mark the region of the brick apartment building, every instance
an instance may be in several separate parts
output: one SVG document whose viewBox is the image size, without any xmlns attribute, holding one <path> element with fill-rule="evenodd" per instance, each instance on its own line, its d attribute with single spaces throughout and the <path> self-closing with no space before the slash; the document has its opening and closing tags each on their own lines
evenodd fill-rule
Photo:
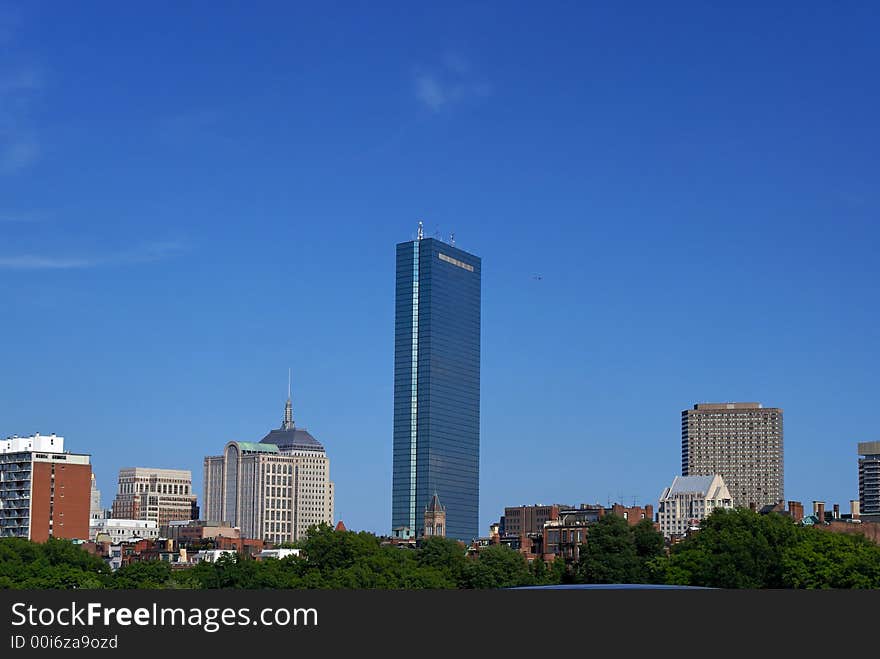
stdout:
<svg viewBox="0 0 880 659">
<path fill-rule="evenodd" d="M 654 509 L 652 504 L 628 507 L 616 503 L 609 507 L 593 504 L 582 504 L 576 508 L 561 504 L 506 507 L 504 516 L 498 524 L 498 535 L 491 541 L 507 545 L 521 553 L 530 561 L 538 556 L 549 562 L 559 555 L 568 561 L 578 561 L 580 545 L 587 541 L 588 527 L 608 515 L 614 515 L 625 519 L 631 527 L 646 519 L 653 521 Z"/>
<path fill-rule="evenodd" d="M 89 523 L 91 499 L 91 468 L 89 455 L 64 452 L 64 438 L 53 434 L 46 436 L 38 434 L 27 437 L 11 437 L 0 441 L 0 537 L 20 537 L 44 543 L 49 537 L 87 540 L 89 536 Z"/>
<path fill-rule="evenodd" d="M 563 504 L 556 504 L 548 505 L 536 504 L 531 506 L 505 507 L 504 514 L 500 522 L 500 535 L 520 536 L 541 533 L 544 525 L 548 521 L 556 519 L 560 509 L 566 509 L 571 507 Z"/>
</svg>

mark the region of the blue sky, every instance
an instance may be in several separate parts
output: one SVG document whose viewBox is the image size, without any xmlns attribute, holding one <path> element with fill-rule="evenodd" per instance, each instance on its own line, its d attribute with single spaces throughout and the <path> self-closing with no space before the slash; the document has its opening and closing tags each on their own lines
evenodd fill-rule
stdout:
<svg viewBox="0 0 880 659">
<path fill-rule="evenodd" d="M 295 420 L 326 444 L 337 489 L 337 512 L 349 528 L 386 532 L 390 527 L 394 245 L 415 236 L 416 222 L 483 258 L 481 530 L 510 504 L 654 501 L 680 470 L 680 411 L 698 402 L 745 400 L 785 409 L 785 498 L 846 503 L 858 496 L 856 442 L 878 439 L 878 200 L 880 12 L 873 3 L 795 3 L 709 8 L 707 3 L 558 3 L 541 11 L 534 3 L 398 4 L 342 3 L 326 11 L 283 3 L 152 3 L 149 8 L 113 3 L 0 2 L 0 355 L 0 435 L 58 432 L 72 451 L 90 452 L 105 505 L 110 505 L 118 468 L 135 465 L 191 469 L 200 495 L 202 459 L 233 439 L 253 441 L 281 423 L 288 367 L 293 367 Z"/>
</svg>

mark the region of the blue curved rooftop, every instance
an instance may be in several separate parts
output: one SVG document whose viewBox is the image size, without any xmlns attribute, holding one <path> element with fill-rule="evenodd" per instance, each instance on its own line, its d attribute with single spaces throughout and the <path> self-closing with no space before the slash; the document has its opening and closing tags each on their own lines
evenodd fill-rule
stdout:
<svg viewBox="0 0 880 659">
<path fill-rule="evenodd" d="M 262 444 L 269 444 L 276 445 L 280 451 L 298 450 L 319 451 L 324 451 L 324 446 L 306 430 L 297 428 L 289 429 L 276 429 L 269 432 L 260 442 Z"/>
</svg>

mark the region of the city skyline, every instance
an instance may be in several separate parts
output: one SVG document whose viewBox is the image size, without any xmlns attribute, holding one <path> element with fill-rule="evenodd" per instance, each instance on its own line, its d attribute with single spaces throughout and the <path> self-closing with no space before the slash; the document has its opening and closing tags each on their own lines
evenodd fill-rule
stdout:
<svg viewBox="0 0 880 659">
<path fill-rule="evenodd" d="M 762 410 L 762 405 L 755 403 L 739 403 L 732 401 L 728 401 L 721 403 L 717 402 L 711 402 L 695 403 L 690 410 L 686 409 L 681 412 L 682 417 L 690 412 L 699 409 L 726 409 L 730 410 L 741 409 L 753 409 Z M 274 433 L 280 433 L 294 431 L 294 424 L 290 393 L 290 385 L 288 380 L 288 397 L 286 401 L 284 413 L 284 419 L 282 423 L 281 430 L 273 430 L 263 439 L 264 443 Z M 859 493 L 862 488 L 862 466 L 863 460 L 859 459 L 856 468 L 856 496 L 852 497 L 848 500 L 841 500 L 845 505 L 846 501 L 859 500 Z M 649 495 L 643 498 L 636 495 L 631 496 L 633 507 L 638 503 L 647 502 L 651 505 L 656 501 L 661 501 L 668 488 L 664 488 L 663 492 L 655 500 Z M 612 503 L 624 505 L 628 503 L 627 497 L 618 493 L 616 497 L 612 497 L 609 492 L 606 502 L 609 507 Z M 1 439 L 5 440 L 8 443 L 25 440 L 27 439 L 27 435 L 22 436 L 14 434 Z M 782 504 L 786 504 L 791 501 L 796 501 L 803 504 L 806 499 L 801 499 L 789 497 L 785 497 L 776 501 Z M 386 529 L 364 527 L 363 530 L 371 531 L 379 535 L 390 535 Z M 201 506 L 204 506 L 204 493 L 198 490 L 193 487 L 193 493 L 199 496 L 197 503 Z M 866 445 L 873 447 L 879 442 L 871 442 L 867 443 L 861 442 L 857 444 L 860 453 Z M 238 444 L 248 446 L 253 444 L 249 441 L 229 440 L 228 444 Z M 91 470 L 91 482 L 93 488 L 95 486 L 96 480 L 93 465 L 90 465 Z M 134 472 L 135 468 L 122 467 L 119 471 L 121 479 L 123 472 Z M 515 506 L 545 505 L 537 503 L 527 503 L 521 502 L 514 504 Z M 169 468 L 168 466 L 158 469 L 158 471 L 176 471 L 177 467 Z M 601 498 L 589 499 L 590 503 L 602 504 Z M 207 470 L 207 461 L 218 458 L 204 457 L 205 467 Z M 826 500 L 830 503 L 839 503 L 837 499 L 832 498 Z M 486 525 L 487 530 L 496 521 L 490 520 Z M 764 411 L 773 412 L 782 412 L 774 408 L 770 408 Z M 296 432 L 308 434 L 304 429 L 297 428 Z M 144 471 L 157 471 L 157 468 L 148 468 Z M 590 497 L 581 497 L 582 501 L 587 501 Z M 206 519 L 211 516 L 201 515 L 201 518 Z M 87 457 L 91 458 L 91 453 L 86 453 Z M 812 490 L 814 492 L 820 491 L 821 488 Z M 710 476 L 718 474 L 710 474 L 707 472 L 705 473 Z M 680 474 L 674 478 L 682 478 Z M 330 515 L 332 519 L 333 514 L 331 511 Z M 40 436 L 39 431 L 35 435 Z M 815 503 L 816 499 L 810 499 Z M 510 508 L 506 504 L 504 508 Z M 420 515 L 424 511 L 419 511 Z M 51 437 L 55 436 L 53 432 Z M 784 475 L 783 477 L 783 486 L 784 484 Z M 333 504 L 331 504 L 331 509 L 333 508 Z M 115 514 L 114 517 L 120 517 Z M 182 471 L 190 471 L 185 469 Z M 116 504 L 114 500 L 114 508 Z"/>
<path fill-rule="evenodd" d="M 584 494 L 582 489 L 580 494 L 575 490 L 566 490 L 574 494 L 568 498 L 594 503 L 610 505 L 616 503 L 625 505 L 630 504 L 634 505 L 645 502 L 656 503 L 660 498 L 660 494 L 651 492 L 635 494 L 623 493 L 619 488 L 615 493 L 609 490 L 604 499 L 600 493 Z M 501 508 L 511 505 L 532 505 L 542 501 L 562 500 L 553 493 L 544 498 L 536 497 L 532 500 L 522 493 L 517 493 L 503 501 L 498 496 L 492 497 L 501 502 Z M 832 502 L 840 502 L 845 503 L 853 499 L 858 499 L 859 480 L 858 473 L 858 464 L 852 469 L 853 473 L 851 480 L 853 492 L 852 496 L 844 498 L 827 497 L 819 496 L 819 498 Z M 497 511 L 493 510 L 486 511 L 481 505 L 479 525 L 479 535 L 485 535 L 484 531 L 493 523 L 493 516 L 497 517 Z M 805 497 L 787 496 L 783 499 L 805 502 L 813 500 L 819 494 L 823 493 L 823 487 L 820 480 L 816 487 L 806 489 L 805 492 L 808 497 L 812 496 L 812 499 Z M 365 530 L 371 531 L 379 535 L 387 535 L 393 524 L 387 524 L 385 528 L 380 525 L 372 526 L 368 525 L 361 527 Z M 195 475 L 202 469 L 192 469 L 190 465 L 182 465 L 172 462 L 164 465 L 162 469 L 191 469 Z M 734 404 L 735 401 L 712 401 L 705 400 L 687 406 L 695 408 L 700 405 Z M 193 489 L 199 498 L 199 506 L 204 500 L 204 492 L 202 488 L 195 485 L 196 481 L 202 486 L 201 480 L 193 478 Z M 681 445 L 681 435 L 676 440 L 676 445 L 670 448 L 671 454 L 680 455 Z M 284 423 L 288 423 L 288 414 L 290 414 L 290 421 L 292 424 L 292 414 L 290 410 L 290 398 L 288 397 Z M 436 241 L 454 250 L 450 243 L 444 241 L 438 236 L 424 241 Z M 354 520 L 346 523 L 353 528 L 359 528 Z M 288 372 L 288 396 L 290 393 L 290 376 Z M 680 467 L 678 473 L 672 473 L 671 476 L 682 476 Z M 238 440 L 230 439 L 229 442 L 240 441 L 246 442 L 251 440 Z M 92 463 L 93 474 L 97 471 Z M 126 467 L 119 467 L 117 471 L 124 469 Z M 90 456 L 93 451 L 86 451 Z M 665 486 L 659 491 L 662 493 Z M 689 412 L 686 408 L 683 412 Z M 341 517 L 337 518 L 342 521 Z"/>
<path fill-rule="evenodd" d="M 880 309 L 872 303 L 879 278 L 876 180 L 878 17 L 875 7 L 737 8 L 666 6 L 561 8 L 549 17 L 518 7 L 468 7 L 468 21 L 431 7 L 409 17 L 383 7 L 325 11 L 274 6 L 262 12 L 216 7 L 209 26 L 195 6 L 147 13 L 126 6 L 91 8 L 5 3 L 0 28 L 5 57 L 0 69 L 0 304 L 8 313 L 0 331 L 6 377 L 0 391 L 0 436 L 56 432 L 88 454 L 107 505 L 119 468 L 138 464 L 192 470 L 194 490 L 203 497 L 201 461 L 232 440 L 248 441 L 276 421 L 293 365 L 302 419 L 332 450 L 336 514 L 349 527 L 385 532 L 391 527 L 394 244 L 415 236 L 417 218 L 425 219 L 425 236 L 447 238 L 483 259 L 480 533 L 508 506 L 552 501 L 653 502 L 680 472 L 680 411 L 697 403 L 758 400 L 785 409 L 785 498 L 847 502 L 858 497 L 857 443 L 879 440 L 874 419 Z"/>
</svg>

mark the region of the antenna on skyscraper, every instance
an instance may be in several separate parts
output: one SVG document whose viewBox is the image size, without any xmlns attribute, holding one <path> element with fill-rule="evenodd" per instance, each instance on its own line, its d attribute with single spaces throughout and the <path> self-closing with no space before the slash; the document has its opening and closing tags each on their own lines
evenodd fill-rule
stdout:
<svg viewBox="0 0 880 659">
<path fill-rule="evenodd" d="M 418 240 L 422 240 L 423 238 L 423 222 L 420 220 L 418 223 L 418 232 L 417 237 L 418 235 Z"/>
<path fill-rule="evenodd" d="M 450 242 L 451 246 L 455 247 L 455 235 L 453 231 L 450 235 Z"/>
<path fill-rule="evenodd" d="M 288 373 L 288 396 L 285 405 L 284 418 L 281 429 L 284 430 L 293 430 L 294 425 L 291 396 L 291 370 L 289 366 Z"/>
</svg>

